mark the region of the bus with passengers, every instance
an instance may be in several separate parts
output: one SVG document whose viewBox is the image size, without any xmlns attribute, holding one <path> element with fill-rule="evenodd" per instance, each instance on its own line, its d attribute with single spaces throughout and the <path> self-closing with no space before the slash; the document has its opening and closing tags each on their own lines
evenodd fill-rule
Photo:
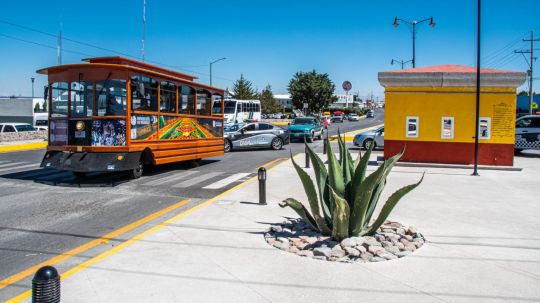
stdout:
<svg viewBox="0 0 540 303">
<path fill-rule="evenodd" d="M 84 59 L 87 63 L 54 66 L 38 70 L 38 73 L 48 75 L 49 82 L 45 97 L 49 106 L 49 144 L 41 166 L 71 171 L 79 177 L 89 172 L 105 172 L 126 171 L 132 179 L 142 176 L 144 166 L 191 160 L 195 165 L 201 158 L 224 155 L 223 122 L 224 90 L 195 82 L 196 77 L 123 57 L 99 57 Z"/>
<path fill-rule="evenodd" d="M 261 120 L 261 107 L 260 100 L 244 100 L 226 99 L 224 107 L 224 118 L 225 124 L 230 124 L 248 122 L 256 122 Z"/>
</svg>

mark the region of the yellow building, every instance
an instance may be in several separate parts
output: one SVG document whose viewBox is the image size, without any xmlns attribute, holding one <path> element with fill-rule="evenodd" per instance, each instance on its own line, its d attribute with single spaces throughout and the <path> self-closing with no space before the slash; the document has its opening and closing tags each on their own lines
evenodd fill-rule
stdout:
<svg viewBox="0 0 540 303">
<path fill-rule="evenodd" d="M 456 65 L 440 65 L 434 66 L 383 72 L 379 72 L 379 82 L 385 89 L 385 127 L 384 156 L 387 158 L 397 153 L 406 145 L 406 152 L 401 161 L 435 163 L 470 164 L 474 163 L 474 145 L 476 98 L 476 68 Z M 526 73 L 491 69 L 481 69 L 481 76 L 479 154 L 479 164 L 512 166 L 513 162 L 515 133 L 516 88 L 526 80 Z"/>
</svg>

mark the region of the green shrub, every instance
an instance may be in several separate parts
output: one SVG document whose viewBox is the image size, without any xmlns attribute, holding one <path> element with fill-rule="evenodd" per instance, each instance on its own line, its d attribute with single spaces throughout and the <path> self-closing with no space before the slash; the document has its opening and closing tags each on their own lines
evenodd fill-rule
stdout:
<svg viewBox="0 0 540 303">
<path fill-rule="evenodd" d="M 293 198 L 289 198 L 280 203 L 281 207 L 290 207 L 300 215 L 307 224 L 324 235 L 331 236 L 339 241 L 347 237 L 356 236 L 373 235 L 384 222 L 390 213 L 401 198 L 419 185 L 423 179 L 423 175 L 418 183 L 413 184 L 403 187 L 392 194 L 385 203 L 376 220 L 370 225 L 373 214 L 386 183 L 386 179 L 392 168 L 401 157 L 405 150 L 387 160 L 372 173 L 366 177 L 366 172 L 370 155 L 372 151 L 372 147 L 362 156 L 360 151 L 357 158 L 354 162 L 350 153 L 340 135 L 338 133 L 339 161 L 335 156 L 328 140 L 326 144 L 328 159 L 328 169 L 307 143 L 306 149 L 313 165 L 317 185 L 317 189 L 309 175 L 296 163 L 291 155 L 292 162 L 301 180 L 308 199 L 310 211 L 301 203 Z"/>
</svg>

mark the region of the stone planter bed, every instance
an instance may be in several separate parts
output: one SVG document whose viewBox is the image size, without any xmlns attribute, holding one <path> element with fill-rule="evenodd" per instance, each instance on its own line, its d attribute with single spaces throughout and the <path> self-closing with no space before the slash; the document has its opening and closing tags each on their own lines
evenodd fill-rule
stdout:
<svg viewBox="0 0 540 303">
<path fill-rule="evenodd" d="M 423 236 L 413 227 L 406 227 L 397 222 L 387 221 L 382 225 L 374 236 L 352 237 L 344 239 L 341 243 L 337 242 L 331 237 L 323 236 L 304 223 L 301 219 L 289 219 L 279 224 L 273 225 L 264 235 L 265 239 L 267 243 L 279 249 L 305 257 L 323 260 L 343 262 L 377 262 L 396 259 L 406 256 L 418 249 L 424 244 L 425 240 Z"/>
</svg>

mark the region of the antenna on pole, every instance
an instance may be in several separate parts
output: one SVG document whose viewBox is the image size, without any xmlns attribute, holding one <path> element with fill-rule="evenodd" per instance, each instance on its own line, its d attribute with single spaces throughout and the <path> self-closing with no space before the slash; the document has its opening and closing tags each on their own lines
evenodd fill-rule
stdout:
<svg viewBox="0 0 540 303">
<path fill-rule="evenodd" d="M 146 0 L 143 0 L 143 7 L 142 26 L 142 41 L 141 39 L 142 45 L 141 51 L 142 53 L 142 62 L 146 61 L 145 60 L 145 46 L 146 28 Z"/>
<path fill-rule="evenodd" d="M 60 29 L 58 34 L 57 43 L 57 57 L 58 65 L 61 65 L 62 63 L 62 28 L 63 26 L 61 22 L 60 25 Z"/>
</svg>

